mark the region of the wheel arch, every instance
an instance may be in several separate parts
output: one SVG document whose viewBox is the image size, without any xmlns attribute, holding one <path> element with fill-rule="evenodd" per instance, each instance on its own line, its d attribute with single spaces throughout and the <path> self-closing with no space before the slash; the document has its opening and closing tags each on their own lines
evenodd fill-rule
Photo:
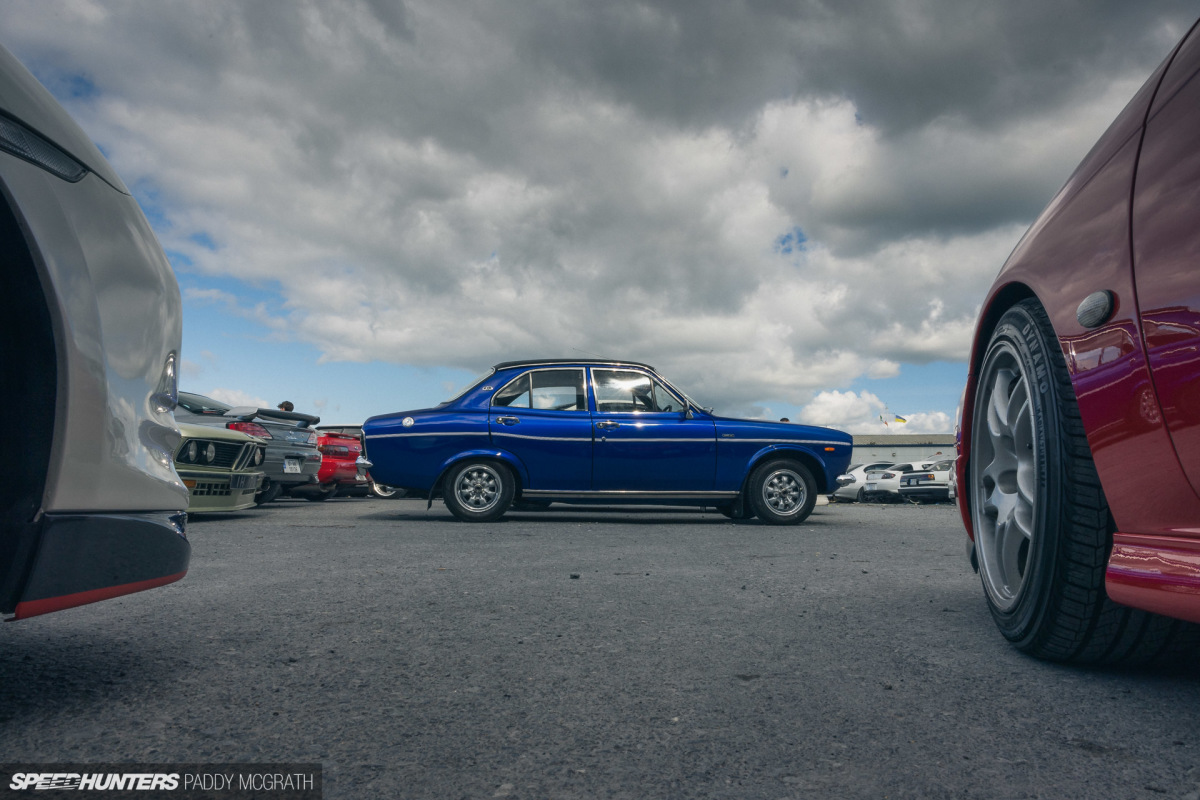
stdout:
<svg viewBox="0 0 1200 800">
<path fill-rule="evenodd" d="M 747 482 L 751 474 L 762 464 L 773 459 L 792 459 L 802 464 L 808 469 L 817 485 L 817 494 L 824 494 L 832 491 L 830 485 L 836 487 L 836 482 L 831 483 L 824 461 L 810 451 L 802 448 L 785 445 L 773 445 L 757 452 L 749 461 L 741 482 L 741 491 L 745 493 Z"/>
<path fill-rule="evenodd" d="M 445 479 L 455 466 L 470 459 L 483 459 L 500 462 L 509 468 L 515 477 L 516 484 L 514 497 L 519 497 L 524 486 L 528 481 L 528 471 L 521 459 L 511 452 L 506 450 L 486 449 L 478 449 L 458 453 L 447 460 L 442 464 L 436 479 L 430 488 L 428 498 L 431 503 L 434 498 L 442 494 L 442 487 Z"/>
<path fill-rule="evenodd" d="M 959 490 L 957 494 L 959 511 L 969 538 L 968 556 L 974 567 L 975 559 L 973 548 L 975 536 L 970 503 L 969 480 L 969 455 L 972 442 L 970 421 L 973 417 L 979 370 L 989 342 L 998 322 L 1010 308 L 1027 299 L 1033 299 L 1045 308 L 1041 300 L 1029 285 L 1019 282 L 1010 282 L 1001 287 L 994 293 L 982 312 L 976 327 L 960 411 L 957 440 L 957 456 L 955 464 L 956 479 Z"/>
<path fill-rule="evenodd" d="M 15 449 L 22 457 L 0 460 L 0 610 L 11 611 L 18 600 L 32 561 L 55 440 L 60 377 L 59 348 L 61 325 L 45 275 L 18 208 L 7 186 L 0 180 L 0 256 L 5 261 L 0 287 L 0 385 L 4 385 L 8 402 L 23 411 L 23 424 L 9 427 L 6 435 L 14 439 Z"/>
</svg>

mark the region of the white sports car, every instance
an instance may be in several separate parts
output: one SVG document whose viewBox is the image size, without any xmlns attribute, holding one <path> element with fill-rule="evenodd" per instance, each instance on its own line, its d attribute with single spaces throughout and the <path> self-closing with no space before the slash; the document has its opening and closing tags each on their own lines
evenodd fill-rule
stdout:
<svg viewBox="0 0 1200 800">
<path fill-rule="evenodd" d="M 8 407 L 20 409 L 24 425 L 8 427 L 11 449 L 0 464 L 0 611 L 24 618 L 179 581 L 187 571 L 190 549 L 185 533 L 188 492 L 173 468 L 172 458 L 181 438 L 173 419 L 181 330 L 181 299 L 173 273 L 139 206 L 100 152 L 44 87 L 6 50 L 0 46 L 0 244 L 5 262 L 0 272 L 0 380 Z"/>
</svg>

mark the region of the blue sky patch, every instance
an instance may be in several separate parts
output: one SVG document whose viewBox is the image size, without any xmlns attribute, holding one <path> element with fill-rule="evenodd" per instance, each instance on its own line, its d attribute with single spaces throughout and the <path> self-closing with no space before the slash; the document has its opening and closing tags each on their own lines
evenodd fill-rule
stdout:
<svg viewBox="0 0 1200 800">
<path fill-rule="evenodd" d="M 778 238 L 775 243 L 775 248 L 778 253 L 785 255 L 790 255 L 796 252 L 804 252 L 807 238 L 803 232 L 799 227 L 793 227 L 792 229 Z"/>
</svg>

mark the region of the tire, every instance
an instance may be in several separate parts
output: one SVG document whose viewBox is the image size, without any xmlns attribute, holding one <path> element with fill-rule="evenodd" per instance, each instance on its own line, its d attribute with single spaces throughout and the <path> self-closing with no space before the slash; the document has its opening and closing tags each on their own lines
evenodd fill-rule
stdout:
<svg viewBox="0 0 1200 800">
<path fill-rule="evenodd" d="M 749 479 L 749 504 L 755 515 L 765 522 L 778 525 L 797 524 L 807 518 L 815 506 L 817 493 L 815 481 L 806 466 L 792 460 L 774 460 L 761 465 L 754 470 Z"/>
<path fill-rule="evenodd" d="M 860 488 L 855 498 L 855 502 L 862 503 L 866 503 L 867 501 L 865 488 Z"/>
<path fill-rule="evenodd" d="M 368 496 L 384 499 L 395 499 L 405 496 L 403 491 L 394 487 L 378 483 L 372 479 L 369 483 L 369 487 Z"/>
<path fill-rule="evenodd" d="M 515 492 L 515 479 L 511 471 L 500 462 L 481 460 L 470 460 L 451 467 L 443 486 L 443 495 L 447 507 L 458 519 L 470 522 L 486 522 L 495 520 L 502 516 L 511 505 Z"/>
<path fill-rule="evenodd" d="M 1196 648 L 1198 626 L 1115 604 L 1105 594 L 1104 578 L 1114 527 L 1094 464 L 1065 362 L 1048 316 L 1035 300 L 1024 300 L 1004 313 L 989 341 L 980 368 L 972 420 L 967 492 L 969 496 L 979 570 L 989 608 L 999 631 L 1021 651 L 1048 660 L 1086 664 L 1143 664 Z"/>
<path fill-rule="evenodd" d="M 260 506 L 273 501 L 279 496 L 282 490 L 282 485 L 276 481 L 263 481 L 269 484 L 260 492 L 256 496 L 255 503 Z"/>
</svg>

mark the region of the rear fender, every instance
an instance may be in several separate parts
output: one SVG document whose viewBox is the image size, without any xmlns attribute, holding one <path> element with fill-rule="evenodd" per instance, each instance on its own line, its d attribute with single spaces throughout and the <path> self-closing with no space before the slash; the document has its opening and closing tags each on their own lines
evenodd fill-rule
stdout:
<svg viewBox="0 0 1200 800">
<path fill-rule="evenodd" d="M 502 449 L 479 449 L 461 452 L 448 459 L 442 464 L 437 478 L 429 489 L 427 508 L 431 506 L 434 498 L 441 495 L 443 482 L 446 476 L 454 466 L 466 460 L 482 458 L 501 462 L 510 468 L 517 477 L 517 495 L 519 496 L 521 488 L 528 480 L 528 470 L 521 459 L 509 451 Z"/>
</svg>

